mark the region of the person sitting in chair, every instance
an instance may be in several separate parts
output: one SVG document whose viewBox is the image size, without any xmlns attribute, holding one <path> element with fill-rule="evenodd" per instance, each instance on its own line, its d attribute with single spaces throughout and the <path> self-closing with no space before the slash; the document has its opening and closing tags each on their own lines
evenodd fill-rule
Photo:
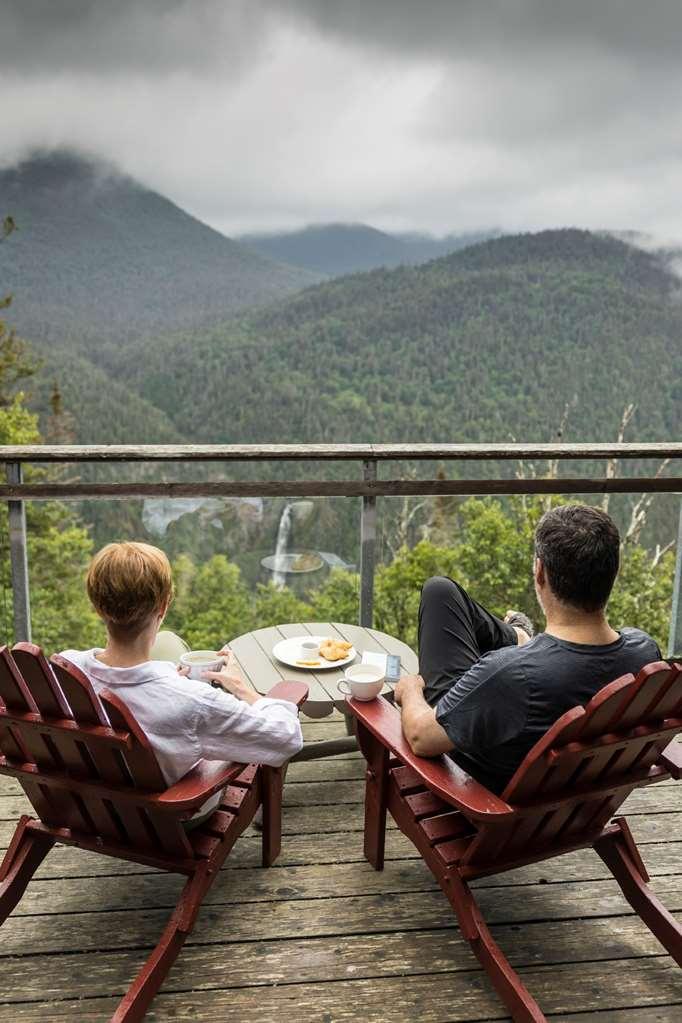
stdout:
<svg viewBox="0 0 682 1023">
<path fill-rule="evenodd" d="M 206 672 L 207 682 L 185 678 L 174 663 L 151 658 L 154 643 L 174 594 L 170 565 L 163 551 L 143 542 L 110 543 L 96 554 L 89 567 L 86 584 L 89 599 L 107 629 L 107 647 L 84 651 L 66 650 L 61 655 L 83 671 L 97 692 L 108 688 L 128 706 L 147 735 L 169 787 L 186 774 L 201 759 L 255 763 L 279 767 L 301 749 L 303 743 L 297 708 L 290 702 L 260 696 L 224 668 L 219 672 Z M 220 801 L 220 792 L 203 806 L 191 823 L 202 821 Z M 206 684 L 210 680 L 220 683 L 220 689 Z"/>
<path fill-rule="evenodd" d="M 446 753 L 472 776 L 496 793 L 501 792 L 533 745 L 564 712 L 577 705 L 584 705 L 603 685 L 662 657 L 655 640 L 637 628 L 612 629 L 606 618 L 606 607 L 619 567 L 620 537 L 615 523 L 602 509 L 576 504 L 556 507 L 543 515 L 536 529 L 533 571 L 536 596 L 546 618 L 545 631 L 534 637 L 530 620 L 520 612 L 508 612 L 503 622 L 480 605 L 456 582 L 446 577 L 431 577 L 423 587 L 419 615 L 419 676 L 404 676 L 396 688 L 396 702 L 401 706 L 403 730 L 413 752 L 424 757 Z"/>
</svg>

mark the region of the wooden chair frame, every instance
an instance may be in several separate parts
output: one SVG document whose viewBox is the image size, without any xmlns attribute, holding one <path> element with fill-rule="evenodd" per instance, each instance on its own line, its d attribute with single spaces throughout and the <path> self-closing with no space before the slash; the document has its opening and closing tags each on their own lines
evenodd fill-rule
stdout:
<svg viewBox="0 0 682 1023">
<path fill-rule="evenodd" d="M 0 867 L 0 925 L 15 908 L 37 868 L 56 842 L 185 875 L 187 880 L 159 941 L 112 1016 L 113 1023 L 131 1023 L 141 1020 L 193 927 L 204 898 L 238 837 L 252 820 L 259 806 L 263 806 L 262 864 L 269 867 L 279 854 L 281 842 L 281 809 L 284 768 L 202 760 L 174 785 L 167 787 L 147 737 L 125 704 L 114 694 L 106 690 L 98 696 L 85 675 L 64 658 L 53 656 L 49 665 L 36 645 L 21 642 L 10 650 L 0 647 L 0 773 L 17 778 L 39 817 L 22 816 Z M 300 706 L 307 697 L 307 685 L 283 681 L 268 694 Z M 219 808 L 191 831 L 184 827 L 210 797 L 222 791 Z"/>
<path fill-rule="evenodd" d="M 367 703 L 348 698 L 348 707 L 357 720 L 358 741 L 367 761 L 364 844 L 365 856 L 377 871 L 383 868 L 387 811 L 420 852 L 453 908 L 463 937 L 468 941 L 516 1023 L 538 1023 L 546 1018 L 492 937 L 467 881 L 591 846 L 609 868 L 631 906 L 675 960 L 682 967 L 682 928 L 648 887 L 648 874 L 625 818 L 613 816 L 633 789 L 682 776 L 682 744 L 672 741 L 682 729 L 682 665 L 657 662 L 602 688 L 585 707 L 576 707 L 564 714 L 532 749 L 500 796 L 488 791 L 446 756 L 430 759 L 415 756 L 403 735 L 399 710 L 382 697 Z"/>
</svg>

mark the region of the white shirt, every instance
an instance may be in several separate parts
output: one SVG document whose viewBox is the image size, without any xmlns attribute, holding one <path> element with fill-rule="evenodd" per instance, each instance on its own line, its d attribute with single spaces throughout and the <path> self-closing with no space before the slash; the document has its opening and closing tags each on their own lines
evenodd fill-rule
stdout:
<svg viewBox="0 0 682 1023">
<path fill-rule="evenodd" d="M 303 742 L 297 707 L 288 701 L 260 697 L 252 706 L 221 689 L 179 675 L 174 664 L 164 661 L 149 661 L 130 667 L 110 667 L 94 657 L 102 648 L 85 651 L 65 650 L 62 655 L 86 674 L 97 693 L 107 688 L 124 702 L 148 737 L 168 786 L 180 779 L 201 759 L 255 763 L 278 767 L 300 750 Z M 219 795 L 200 808 L 202 814 L 219 802 Z"/>
</svg>

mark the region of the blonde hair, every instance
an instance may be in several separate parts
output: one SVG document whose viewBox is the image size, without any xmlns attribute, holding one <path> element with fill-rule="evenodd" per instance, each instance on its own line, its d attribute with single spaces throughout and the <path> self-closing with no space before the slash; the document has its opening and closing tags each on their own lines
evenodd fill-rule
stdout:
<svg viewBox="0 0 682 1023">
<path fill-rule="evenodd" d="M 163 611 L 173 598 L 173 586 L 170 564 L 164 552 L 153 546 L 139 542 L 121 542 L 108 544 L 95 555 L 90 564 L 86 580 L 87 593 L 96 612 L 103 620 L 110 634 L 117 639 L 133 639 L 145 628 L 154 614 Z"/>
</svg>

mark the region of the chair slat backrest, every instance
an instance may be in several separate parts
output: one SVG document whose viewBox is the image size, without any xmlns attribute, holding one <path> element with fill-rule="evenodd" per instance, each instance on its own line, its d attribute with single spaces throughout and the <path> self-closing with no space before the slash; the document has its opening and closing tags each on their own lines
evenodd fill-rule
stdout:
<svg viewBox="0 0 682 1023">
<path fill-rule="evenodd" d="M 53 672 L 37 645 L 20 641 L 12 649 L 12 656 L 42 717 L 63 719 L 72 717 L 71 712 Z"/>
<path fill-rule="evenodd" d="M 502 793 L 502 798 L 517 810 L 515 822 L 507 824 L 504 834 L 494 827 L 482 829 L 465 857 L 469 865 L 520 858 L 537 846 L 569 847 L 600 831 L 635 787 L 666 776 L 665 767 L 657 765 L 664 749 L 682 729 L 682 665 L 656 662 L 641 669 L 637 676 L 626 675 L 602 688 L 584 707 L 575 707 L 564 714 L 532 748 Z"/>
<path fill-rule="evenodd" d="M 0 649 L 0 699 L 6 708 L 12 711 L 20 713 L 30 713 L 38 711 L 16 666 L 7 646 L 3 645 Z M 18 762 L 24 762 L 29 759 L 29 755 L 22 745 L 18 735 L 12 727 L 0 719 L 0 752 L 11 761 Z"/>
<path fill-rule="evenodd" d="M 22 642 L 9 651 L 5 648 L 0 649 L 0 693 L 5 707 L 0 710 L 0 749 L 13 767 L 27 795 L 43 822 L 54 827 L 64 827 L 98 836 L 106 842 L 171 856 L 191 857 L 191 847 L 179 820 L 152 807 L 148 796 L 168 788 L 150 743 L 128 708 L 116 696 L 105 691 L 100 699 L 84 672 L 57 654 L 47 663 L 39 648 Z"/>
</svg>

